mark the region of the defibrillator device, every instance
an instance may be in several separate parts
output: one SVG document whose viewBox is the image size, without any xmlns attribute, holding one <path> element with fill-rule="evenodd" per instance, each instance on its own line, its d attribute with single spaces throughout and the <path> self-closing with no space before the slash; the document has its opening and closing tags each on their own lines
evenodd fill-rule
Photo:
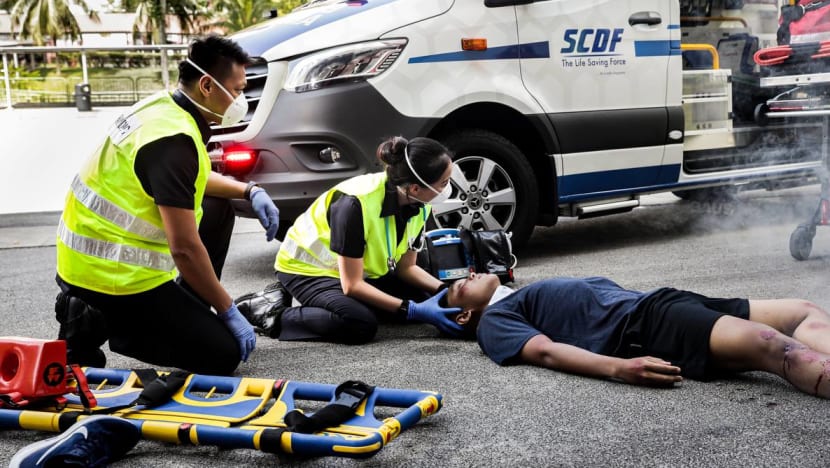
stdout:
<svg viewBox="0 0 830 468">
<path fill-rule="evenodd" d="M 514 280 L 513 269 L 517 262 L 512 250 L 511 235 L 502 230 L 473 231 L 462 228 L 443 228 L 425 232 L 423 240 L 424 245 L 418 254 L 417 264 L 438 279 L 447 283 L 467 277 L 471 273 L 495 273 L 503 284 Z"/>
<path fill-rule="evenodd" d="M 77 365 L 67 366 L 66 359 L 67 350 L 65 340 L 46 340 L 18 337 L 0 337 L 0 408 L 19 408 L 40 405 L 53 405 L 60 406 L 66 403 L 65 394 L 77 391 L 86 408 L 96 406 L 95 398 L 89 390 L 84 374 Z"/>
</svg>

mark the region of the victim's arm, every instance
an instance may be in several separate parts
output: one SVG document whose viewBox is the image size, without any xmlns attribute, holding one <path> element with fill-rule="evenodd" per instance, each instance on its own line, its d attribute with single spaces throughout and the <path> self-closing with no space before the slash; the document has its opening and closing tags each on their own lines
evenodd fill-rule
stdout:
<svg viewBox="0 0 830 468">
<path fill-rule="evenodd" d="M 525 362 L 550 369 L 594 377 L 616 379 L 632 384 L 654 386 L 669 386 L 676 382 L 682 381 L 680 374 L 680 368 L 658 358 L 648 356 L 625 359 L 597 354 L 575 346 L 555 342 L 543 334 L 539 334 L 530 339 L 523 347 L 520 353 L 521 360 Z"/>
</svg>

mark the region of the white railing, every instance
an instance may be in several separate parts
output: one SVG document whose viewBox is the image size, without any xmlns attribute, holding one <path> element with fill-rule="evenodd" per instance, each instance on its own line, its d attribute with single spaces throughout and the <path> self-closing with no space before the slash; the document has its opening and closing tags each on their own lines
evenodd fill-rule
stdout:
<svg viewBox="0 0 830 468">
<path fill-rule="evenodd" d="M 78 79 L 54 77 L 33 79 L 44 81 L 51 79 L 63 80 L 63 89 L 25 90 L 16 85 L 13 90 L 12 83 L 17 85 L 33 78 L 11 77 L 10 62 L 17 65 L 19 56 L 53 53 L 74 53 L 80 55 L 82 75 L 81 82 L 90 83 L 88 68 L 88 54 L 98 52 L 151 52 L 160 57 L 162 86 L 165 90 L 170 86 L 168 58 L 169 51 L 182 51 L 187 49 L 188 45 L 137 45 L 133 46 L 74 46 L 60 47 L 28 46 L 14 46 L 0 47 L 3 66 L 3 86 L 0 92 L 7 108 L 11 108 L 14 102 L 12 98 L 20 98 L 27 102 L 39 99 L 42 103 L 61 95 L 61 102 L 67 102 L 64 97 L 71 102 L 71 82 Z M 92 81 L 98 81 L 99 86 L 91 86 L 97 102 L 112 101 L 114 97 L 121 96 L 136 101 L 154 91 L 147 86 L 142 86 L 142 81 L 149 78 L 141 77 L 134 79 L 127 77 L 94 77 Z M 126 89 L 114 88 L 110 85 L 121 79 Z M 124 78 L 131 80 L 129 84 Z"/>
</svg>

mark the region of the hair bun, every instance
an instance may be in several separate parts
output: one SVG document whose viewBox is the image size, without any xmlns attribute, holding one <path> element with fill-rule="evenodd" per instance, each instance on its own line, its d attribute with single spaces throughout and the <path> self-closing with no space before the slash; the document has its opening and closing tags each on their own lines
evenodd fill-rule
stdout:
<svg viewBox="0 0 830 468">
<path fill-rule="evenodd" d="M 404 162 L 406 148 L 408 144 L 408 140 L 399 136 L 395 136 L 383 142 L 378 149 L 378 158 L 387 165 L 394 166 L 400 163 Z"/>
<path fill-rule="evenodd" d="M 392 138 L 392 152 L 397 155 L 404 157 L 406 149 L 408 142 L 405 138 L 398 136 Z"/>
</svg>

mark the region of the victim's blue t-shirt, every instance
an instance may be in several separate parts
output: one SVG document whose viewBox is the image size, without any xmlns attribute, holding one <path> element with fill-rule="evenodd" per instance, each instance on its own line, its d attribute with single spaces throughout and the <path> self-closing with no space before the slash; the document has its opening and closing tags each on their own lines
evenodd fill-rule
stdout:
<svg viewBox="0 0 830 468">
<path fill-rule="evenodd" d="M 624 327 L 629 317 L 648 293 L 628 290 L 604 277 L 584 278 L 557 278 L 539 281 L 525 287 L 486 308 L 477 329 L 478 342 L 485 354 L 498 364 L 505 364 L 518 355 L 529 339 L 543 333 L 555 342 L 570 344 L 600 354 L 611 354 L 618 345 Z"/>
</svg>

